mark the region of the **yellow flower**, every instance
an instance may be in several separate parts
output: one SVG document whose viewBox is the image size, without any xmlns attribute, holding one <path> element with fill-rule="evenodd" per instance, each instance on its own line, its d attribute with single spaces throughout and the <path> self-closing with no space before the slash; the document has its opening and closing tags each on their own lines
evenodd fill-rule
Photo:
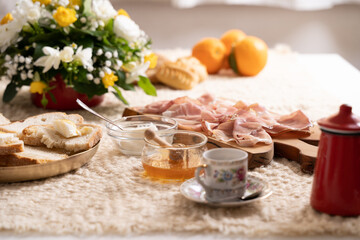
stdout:
<svg viewBox="0 0 360 240">
<path fill-rule="evenodd" d="M 44 89 L 47 87 L 47 84 L 43 82 L 39 81 L 34 81 L 36 82 L 32 82 L 30 86 L 30 92 L 33 93 L 37 93 L 42 94 Z"/>
<path fill-rule="evenodd" d="M 34 2 L 32 3 L 39 2 L 42 4 L 47 5 L 51 3 L 51 0 L 31 0 Z"/>
<path fill-rule="evenodd" d="M 72 8 L 76 6 L 79 6 L 80 7 L 82 3 L 82 0 L 69 0 L 69 4 L 68 7 L 72 7 Z"/>
<path fill-rule="evenodd" d="M 66 27 L 75 22 L 76 21 L 77 21 L 76 15 L 76 11 L 73 9 L 65 8 L 61 6 L 57 8 L 57 9 L 53 16 L 57 23 L 62 27 Z"/>
<path fill-rule="evenodd" d="M 6 24 L 12 21 L 13 19 L 13 17 L 11 13 L 7 13 L 2 19 L 0 23 L 2 25 Z"/>
<path fill-rule="evenodd" d="M 118 81 L 118 77 L 113 74 L 115 73 L 111 72 L 110 74 L 106 73 L 105 72 L 105 76 L 102 79 L 102 83 L 104 84 L 105 88 L 109 88 L 107 87 L 112 86 L 114 85 L 114 82 Z"/>
<path fill-rule="evenodd" d="M 119 9 L 117 13 L 119 14 L 117 15 L 123 15 L 129 18 L 130 18 L 129 14 L 125 11 L 127 10 L 122 9 Z"/>
<path fill-rule="evenodd" d="M 152 53 L 150 54 L 146 56 L 145 55 L 144 62 L 145 62 L 149 61 L 150 63 L 149 68 L 151 69 L 156 67 L 157 63 L 158 56 L 156 54 Z"/>
</svg>

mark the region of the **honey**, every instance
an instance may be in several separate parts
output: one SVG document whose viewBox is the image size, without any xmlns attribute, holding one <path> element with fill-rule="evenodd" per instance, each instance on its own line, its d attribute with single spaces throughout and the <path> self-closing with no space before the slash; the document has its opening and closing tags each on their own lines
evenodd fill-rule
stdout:
<svg viewBox="0 0 360 240">
<path fill-rule="evenodd" d="M 167 168 L 161 168 L 152 166 L 145 163 L 143 163 L 143 166 L 146 172 L 146 175 L 150 177 L 162 179 L 172 179 L 177 180 L 188 179 L 194 177 L 194 172 L 195 174 L 196 167 L 190 168 L 181 168 L 177 167 Z"/>
<path fill-rule="evenodd" d="M 157 154 L 147 157 L 149 158 L 144 159 L 142 163 L 148 177 L 159 179 L 186 180 L 185 179 L 193 178 L 195 173 L 196 168 L 200 165 L 200 157 L 196 154 L 191 154 L 191 150 L 184 153 L 183 159 L 179 159 L 175 161 L 169 158 L 169 152 L 164 150 L 161 154 Z"/>
</svg>

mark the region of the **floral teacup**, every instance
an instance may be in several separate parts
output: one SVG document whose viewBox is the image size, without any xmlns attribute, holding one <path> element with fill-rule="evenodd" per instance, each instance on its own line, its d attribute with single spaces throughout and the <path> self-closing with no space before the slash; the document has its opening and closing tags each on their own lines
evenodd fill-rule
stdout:
<svg viewBox="0 0 360 240">
<path fill-rule="evenodd" d="M 206 193 L 206 198 L 210 201 L 222 201 L 240 198 L 244 195 L 246 188 L 247 163 L 248 155 L 246 152 L 238 149 L 230 148 L 218 148 L 209 150 L 203 153 L 203 160 L 205 164 L 197 168 L 195 176 L 197 180 L 203 187 Z M 204 177 L 199 176 L 202 169 L 204 169 Z"/>
</svg>

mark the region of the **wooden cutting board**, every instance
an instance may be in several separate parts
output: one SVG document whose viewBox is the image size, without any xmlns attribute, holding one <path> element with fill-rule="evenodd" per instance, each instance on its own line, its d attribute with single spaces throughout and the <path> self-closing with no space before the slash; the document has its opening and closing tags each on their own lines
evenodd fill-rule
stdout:
<svg viewBox="0 0 360 240">
<path fill-rule="evenodd" d="M 209 136 L 207 145 L 208 149 L 224 147 L 237 148 L 248 152 L 249 156 L 249 160 L 248 165 L 249 169 L 267 165 L 272 161 L 274 155 L 284 157 L 299 163 L 302 171 L 308 173 L 312 173 L 314 168 L 318 149 L 317 145 L 320 138 L 320 132 L 319 127 L 315 126 L 311 128 L 311 134 L 300 136 L 292 134 L 284 135 L 280 138 L 273 138 L 273 144 L 268 145 L 264 144 L 258 144 L 253 147 L 240 147 L 234 142 L 223 142 Z M 123 113 L 123 116 L 143 115 L 139 112 L 130 108 L 126 108 Z"/>
</svg>

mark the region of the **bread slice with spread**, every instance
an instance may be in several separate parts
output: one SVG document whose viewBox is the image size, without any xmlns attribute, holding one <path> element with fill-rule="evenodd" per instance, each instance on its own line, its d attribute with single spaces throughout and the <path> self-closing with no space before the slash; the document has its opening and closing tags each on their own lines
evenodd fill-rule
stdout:
<svg viewBox="0 0 360 240">
<path fill-rule="evenodd" d="M 17 137 L 16 137 L 14 133 L 8 133 L 0 131 L 0 155 L 5 155 L 24 151 L 24 143 Z M 0 125 L 5 125 L 10 123 L 10 120 L 5 117 L 0 113 Z"/>
<path fill-rule="evenodd" d="M 76 124 L 69 120 L 63 119 L 57 119 L 59 120 L 54 120 L 52 124 L 48 125 L 36 125 L 30 126 L 24 129 L 21 135 L 20 139 L 23 140 L 26 145 L 39 146 L 45 146 L 48 148 L 60 148 L 72 153 L 87 150 L 91 148 L 101 139 L 102 135 L 102 130 L 100 126 L 89 124 Z"/>
<path fill-rule="evenodd" d="M 40 164 L 62 160 L 68 158 L 71 154 L 89 149 L 98 143 L 102 136 L 102 130 L 100 126 L 88 124 L 83 124 L 83 116 L 76 114 L 69 114 L 58 112 L 51 112 L 30 117 L 24 120 L 10 123 L 8 119 L 0 117 L 0 167 L 21 166 L 21 165 Z"/>
<path fill-rule="evenodd" d="M 29 126 L 34 125 L 45 125 L 52 124 L 53 121 L 59 119 L 66 119 L 71 121 L 77 124 L 79 123 L 83 123 L 84 120 L 82 116 L 78 114 L 68 114 L 61 112 L 53 112 L 49 113 L 46 113 L 30 117 L 29 117 L 24 120 L 13 122 L 9 124 L 4 125 L 0 125 L 0 132 L 14 133 L 19 137 L 21 136 L 23 129 L 24 129 Z"/>
</svg>

